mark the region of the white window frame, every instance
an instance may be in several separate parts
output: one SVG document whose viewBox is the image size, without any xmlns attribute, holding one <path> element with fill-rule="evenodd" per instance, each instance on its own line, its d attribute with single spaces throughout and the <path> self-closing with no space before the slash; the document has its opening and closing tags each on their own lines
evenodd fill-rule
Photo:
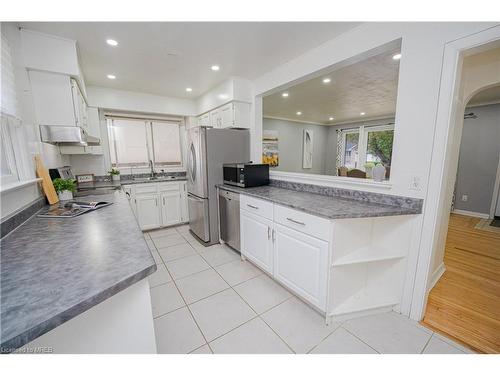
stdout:
<svg viewBox="0 0 500 375">
<path fill-rule="evenodd" d="M 368 138 L 368 134 L 371 132 L 394 130 L 395 127 L 394 124 L 387 124 L 383 125 L 361 125 L 358 127 L 342 129 L 340 130 L 342 138 L 342 145 L 339 150 L 340 154 L 339 160 L 341 164 L 340 166 L 345 165 L 345 160 L 346 134 L 359 133 L 358 148 L 358 161 L 356 167 L 358 169 L 365 171 L 364 165 L 366 162 L 366 154 Z"/>
<path fill-rule="evenodd" d="M 110 133 L 109 127 L 113 120 L 116 119 L 135 120 L 139 122 L 143 122 L 146 128 L 146 145 L 148 160 L 153 161 L 153 168 L 157 165 L 159 169 L 166 170 L 184 170 L 184 152 L 182 138 L 182 121 L 178 119 L 171 119 L 140 117 L 134 117 L 111 115 L 106 115 L 106 127 L 108 138 Z M 180 163 L 176 164 L 169 164 L 161 163 L 157 164 L 154 157 L 154 147 L 152 125 L 154 123 L 162 122 L 170 124 L 176 124 L 179 128 Z M 127 171 L 139 173 L 145 171 L 149 171 L 149 162 L 144 163 L 124 164 L 117 164 L 116 167 L 121 171 Z M 110 139 L 108 140 L 109 162 L 111 167 L 113 167 L 113 163 L 111 161 L 111 149 L 109 146 Z M 117 155 L 115 154 L 115 160 L 117 159 Z M 115 151 L 116 153 L 116 145 L 115 147 Z"/>
</svg>

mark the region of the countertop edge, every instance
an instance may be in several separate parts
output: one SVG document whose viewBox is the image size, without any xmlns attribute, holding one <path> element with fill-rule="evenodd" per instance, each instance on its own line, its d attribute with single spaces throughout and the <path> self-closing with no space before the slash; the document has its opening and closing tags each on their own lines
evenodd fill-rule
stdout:
<svg viewBox="0 0 500 375">
<path fill-rule="evenodd" d="M 108 299 L 136 283 L 146 278 L 157 270 L 157 265 L 153 262 L 151 265 L 143 269 L 112 286 L 60 313 L 16 336 L 11 338 L 0 344 L 1 352 L 4 353 L 12 352 L 48 332 L 52 330 Z"/>
<path fill-rule="evenodd" d="M 332 216 L 324 215 L 313 210 L 308 210 L 307 208 L 294 206 L 295 205 L 285 202 L 277 201 L 260 195 L 245 191 L 242 191 L 241 188 L 233 188 L 232 186 L 224 185 L 217 185 L 217 188 L 228 191 L 236 193 L 242 194 L 285 206 L 300 211 L 330 220 L 356 218 L 383 217 L 391 216 L 395 216 L 414 215 L 423 213 L 420 209 L 405 208 L 404 211 L 398 210 L 392 211 L 388 210 L 387 212 L 381 213 L 365 213 L 361 215 L 349 214 L 340 214 Z M 278 189 L 282 189 L 284 188 L 275 187 Z M 386 205 L 387 207 L 391 207 L 390 205 Z M 376 202 L 371 204 L 377 204 Z"/>
</svg>

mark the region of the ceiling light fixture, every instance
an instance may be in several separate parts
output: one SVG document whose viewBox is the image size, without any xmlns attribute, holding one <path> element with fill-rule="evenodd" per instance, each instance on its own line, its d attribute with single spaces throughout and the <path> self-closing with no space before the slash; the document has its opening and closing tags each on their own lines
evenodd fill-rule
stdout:
<svg viewBox="0 0 500 375">
<path fill-rule="evenodd" d="M 217 65 L 212 65 L 211 68 L 212 71 L 219 71 L 220 69 L 221 68 Z"/>
<path fill-rule="evenodd" d="M 186 92 L 192 92 L 192 88 L 188 87 L 184 90 L 186 90 Z"/>
<path fill-rule="evenodd" d="M 363 116 L 367 113 L 364 112 L 361 112 L 360 115 Z"/>
<path fill-rule="evenodd" d="M 394 60 L 398 60 L 401 59 L 402 55 L 401 53 L 398 53 L 392 56 L 393 61 Z"/>
<path fill-rule="evenodd" d="M 324 82 L 326 84 L 331 82 L 331 79 L 329 78 L 324 78 L 323 80 L 323 84 Z"/>
<path fill-rule="evenodd" d="M 334 119 L 334 117 L 329 117 L 329 121 L 333 121 Z"/>
<path fill-rule="evenodd" d="M 289 95 L 289 93 L 287 92 L 283 92 L 282 95 L 282 97 L 288 97 Z"/>
<path fill-rule="evenodd" d="M 228 97 L 228 94 L 219 94 L 218 97 L 223 100 L 228 99 L 229 95 Z"/>
<path fill-rule="evenodd" d="M 116 79 L 116 76 L 111 74 L 109 74 L 108 73 L 107 78 L 112 80 Z"/>
<path fill-rule="evenodd" d="M 117 46 L 118 44 L 118 42 L 116 40 L 112 39 L 107 39 L 106 42 L 108 45 L 113 46 Z"/>
<path fill-rule="evenodd" d="M 296 112 L 296 115 L 300 116 L 301 114 L 302 116 L 302 112 L 300 111 Z"/>
</svg>

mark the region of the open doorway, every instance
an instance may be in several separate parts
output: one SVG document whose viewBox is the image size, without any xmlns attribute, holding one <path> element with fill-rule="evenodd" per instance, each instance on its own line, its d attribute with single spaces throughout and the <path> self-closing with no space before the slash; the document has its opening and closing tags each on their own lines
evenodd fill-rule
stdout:
<svg viewBox="0 0 500 375">
<path fill-rule="evenodd" d="M 496 227 L 495 217 L 499 203 L 500 161 L 500 46 L 496 43 L 482 47 L 478 52 L 467 55 L 463 61 L 460 94 L 463 103 L 456 119 L 457 123 L 455 177 L 449 179 L 450 202 L 447 220 L 443 220 L 445 239 L 434 258 L 435 272 L 432 277 L 423 324 L 469 346 L 478 351 L 488 353 L 500 353 L 500 228 Z"/>
</svg>

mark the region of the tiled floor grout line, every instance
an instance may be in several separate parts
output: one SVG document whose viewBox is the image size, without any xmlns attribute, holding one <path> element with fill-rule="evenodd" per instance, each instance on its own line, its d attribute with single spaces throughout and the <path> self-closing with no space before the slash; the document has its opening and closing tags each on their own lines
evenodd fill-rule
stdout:
<svg viewBox="0 0 500 375">
<path fill-rule="evenodd" d="M 313 354 L 312 351 L 322 343 L 335 332 L 342 327 L 340 326 L 342 325 L 338 325 L 333 331 L 326 336 L 317 344 L 312 347 L 306 354 Z"/>
<path fill-rule="evenodd" d="M 424 346 L 420 352 L 420 354 L 423 354 L 425 350 L 429 344 L 431 340 L 434 335 L 434 333 L 432 333 Z"/>
<path fill-rule="evenodd" d="M 346 327 L 342 325 L 342 328 L 346 330 L 349 333 L 362 342 L 366 345 L 370 347 L 372 349 L 377 353 L 379 354 L 383 354 L 367 343 L 362 339 L 351 331 Z"/>
</svg>

